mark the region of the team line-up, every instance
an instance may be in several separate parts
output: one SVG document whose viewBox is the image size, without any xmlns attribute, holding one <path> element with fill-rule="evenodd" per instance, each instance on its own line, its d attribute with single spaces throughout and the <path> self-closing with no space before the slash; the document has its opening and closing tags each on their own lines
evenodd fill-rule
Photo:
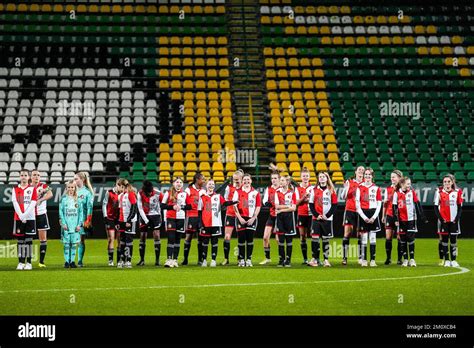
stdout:
<svg viewBox="0 0 474 348">
<path fill-rule="evenodd" d="M 279 267 L 291 267 L 292 239 L 299 234 L 304 265 L 329 267 L 329 242 L 333 235 L 333 219 L 337 204 L 335 188 L 327 172 L 319 172 L 315 185 L 311 185 L 310 172 L 304 167 L 301 173 L 301 184 L 293 185 L 289 175 L 282 175 L 278 167 L 272 166 L 271 185 L 267 187 L 263 196 L 252 186 L 252 177 L 239 169 L 233 174 L 231 182 L 217 188 L 212 178 L 208 180 L 198 172 L 186 189 L 181 178 L 175 178 L 169 190 L 163 194 L 147 180 L 138 192 L 126 179 L 118 178 L 114 187 L 107 192 L 102 205 L 102 211 L 108 238 L 108 266 L 114 266 L 114 245 L 117 240 L 117 268 L 132 268 L 133 238 L 138 233 L 140 238 L 139 247 L 140 260 L 136 266 L 144 266 L 146 241 L 149 231 L 153 234 L 156 267 L 160 265 L 161 240 L 159 235 L 165 232 L 167 236 L 167 259 L 163 266 L 170 268 L 178 267 L 178 259 L 182 238 L 184 238 L 184 259 L 180 265 L 187 265 L 192 240 L 197 234 L 198 264 L 204 267 L 208 265 L 208 250 L 211 243 L 211 267 L 217 267 L 218 239 L 224 229 L 224 260 L 221 265 L 228 266 L 232 234 L 236 230 L 238 238 L 238 267 L 252 267 L 254 236 L 261 207 L 268 207 L 270 212 L 264 231 L 263 243 L 265 258 L 260 265 L 270 264 L 270 241 L 273 234 L 278 242 Z M 344 185 L 343 196 L 346 202 L 343 220 L 344 229 L 342 265 L 347 265 L 350 238 L 355 234 L 358 240 L 358 262 L 363 267 L 376 267 L 376 234 L 381 231 L 381 222 L 385 225 L 386 239 L 385 243 L 386 257 L 385 265 L 391 264 L 392 238 L 398 239 L 398 265 L 415 267 L 415 240 L 418 222 L 427 223 L 422 207 L 408 177 L 398 170 L 391 172 L 391 185 L 383 191 L 373 182 L 374 174 L 372 169 L 359 166 Z M 40 241 L 40 254 L 39 267 L 46 267 L 45 262 L 49 224 L 47 214 L 47 201 L 53 197 L 52 189 L 41 181 L 41 172 L 22 170 L 20 174 L 20 183 L 13 189 L 14 226 L 13 235 L 17 239 L 18 263 L 17 270 L 31 270 L 33 240 L 37 233 Z M 93 190 L 87 173 L 79 172 L 66 185 L 66 190 L 59 203 L 59 220 L 64 251 L 65 268 L 83 267 L 87 236 L 92 229 Z M 457 245 L 462 207 L 462 190 L 457 187 L 454 176 L 449 174 L 443 177 L 442 186 L 436 190 L 434 201 L 435 211 L 438 220 L 439 250 L 440 266 L 460 267 L 456 259 L 458 252 Z M 311 238 L 312 259 L 308 259 L 307 238 Z M 225 207 L 225 221 L 223 227 L 221 212 Z M 323 261 L 319 261 L 322 243 Z M 370 262 L 366 251 L 369 244 Z"/>
</svg>

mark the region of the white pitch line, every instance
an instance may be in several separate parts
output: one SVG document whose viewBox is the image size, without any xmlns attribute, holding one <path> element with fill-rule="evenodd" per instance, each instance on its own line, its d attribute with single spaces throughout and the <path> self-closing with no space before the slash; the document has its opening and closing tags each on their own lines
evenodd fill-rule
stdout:
<svg viewBox="0 0 474 348">
<path fill-rule="evenodd" d="M 333 283 L 365 282 L 376 281 L 404 280 L 419 279 L 423 279 L 437 277 L 451 276 L 466 273 L 470 271 L 468 268 L 460 267 L 458 272 L 448 273 L 407 277 L 383 278 L 351 279 L 313 281 L 307 282 L 294 281 L 286 282 L 272 282 L 250 283 L 239 283 L 217 284 L 185 285 L 166 285 L 135 287 L 119 287 L 97 288 L 73 288 L 51 289 L 29 289 L 7 290 L 0 290 L 0 294 L 5 293 L 15 293 L 38 292 L 90 291 L 101 291 L 124 290 L 135 290 L 158 289 L 183 288 L 204 288 L 223 287 L 246 286 L 257 286 L 280 285 L 305 285 L 310 284 Z"/>
</svg>

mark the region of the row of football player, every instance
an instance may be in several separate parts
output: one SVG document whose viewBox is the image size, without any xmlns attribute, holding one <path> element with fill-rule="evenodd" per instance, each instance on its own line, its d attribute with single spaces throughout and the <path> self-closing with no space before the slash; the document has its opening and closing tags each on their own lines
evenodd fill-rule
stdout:
<svg viewBox="0 0 474 348">
<path fill-rule="evenodd" d="M 250 175 L 237 171 L 232 178 L 232 184 L 221 186 L 217 191 L 212 180 L 206 182 L 202 174 L 198 173 L 187 189 L 183 190 L 183 181 L 179 178 L 175 179 L 170 190 L 164 194 L 155 189 L 150 182 L 146 182 L 138 193 L 126 179 L 118 179 L 114 188 L 108 191 L 103 203 L 103 211 L 108 237 L 109 265 L 113 266 L 114 240 L 118 239 L 117 258 L 119 267 L 130 267 L 133 253 L 133 236 L 140 231 L 140 265 L 144 265 L 145 244 L 148 231 L 153 231 L 156 260 L 158 266 L 161 245 L 160 234 L 162 211 L 166 209 L 164 229 L 168 236 L 166 267 L 177 267 L 181 236 L 185 235 L 183 264 L 187 265 L 192 236 L 198 233 L 198 247 L 199 263 L 205 266 L 209 241 L 212 246 L 212 257 L 211 266 L 216 266 L 218 239 L 222 229 L 221 208 L 228 206 L 225 220 L 224 265 L 229 264 L 230 238 L 235 228 L 238 233 L 239 249 L 238 266 L 252 266 L 253 236 L 257 226 L 257 219 L 262 203 L 259 192 L 253 188 Z M 304 263 L 316 267 L 320 265 L 329 266 L 329 239 L 333 237 L 332 219 L 338 201 L 328 173 L 319 173 L 317 185 L 311 187 L 309 170 L 304 169 L 301 174 L 302 183 L 292 188 L 290 176 L 281 176 L 276 169 L 271 177 L 272 184 L 265 190 L 263 205 L 270 207 L 270 215 L 266 224 L 264 235 L 265 260 L 261 264 L 270 263 L 270 235 L 275 232 L 280 257 L 279 266 L 291 266 L 292 240 L 299 230 Z M 359 264 L 367 266 L 367 244 L 370 243 L 370 265 L 375 267 L 375 249 L 376 233 L 381 230 L 379 215 L 382 205 L 381 189 L 373 183 L 373 172 L 371 168 L 358 167 L 353 178 L 346 181 L 343 194 L 346 199 L 346 208 L 344 214 L 343 265 L 347 265 L 347 253 L 350 237 L 355 229 L 359 238 Z M 383 206 L 382 219 L 386 226 L 386 244 L 387 258 L 385 264 L 391 264 L 392 239 L 395 234 L 398 238 L 398 264 L 416 266 L 414 251 L 417 217 L 426 222 L 421 206 L 409 178 L 404 177 L 400 171 L 396 170 L 391 174 L 392 185 L 387 188 Z M 40 237 L 40 266 L 44 266 L 44 255 L 46 251 L 45 231 L 49 228 L 45 212 L 49 189 L 45 184 L 39 182 L 39 171 L 33 171 L 31 186 L 28 171 L 23 171 L 13 199 L 15 210 L 15 234 L 18 238 L 20 262 L 18 268 L 31 269 L 31 260 L 20 251 L 22 245 L 27 253 L 37 226 Z M 78 266 L 83 266 L 86 230 L 91 227 L 92 201 L 92 188 L 86 173 L 77 173 L 74 180 L 67 183 L 66 193 L 60 203 L 60 220 L 64 245 L 65 267 L 75 267 L 76 244 L 79 244 Z M 459 219 L 461 214 L 462 196 L 452 175 L 447 175 L 435 196 L 435 210 L 439 220 L 440 258 L 445 266 L 458 266 L 456 259 L 457 249 L 456 239 L 459 232 Z M 308 263 L 306 237 L 311 234 L 312 258 Z M 324 262 L 319 262 L 320 246 L 322 238 Z M 294 211 L 298 212 L 297 225 L 294 218 Z M 37 202 L 36 214 L 30 214 Z M 448 241 L 452 243 L 448 254 Z"/>
</svg>

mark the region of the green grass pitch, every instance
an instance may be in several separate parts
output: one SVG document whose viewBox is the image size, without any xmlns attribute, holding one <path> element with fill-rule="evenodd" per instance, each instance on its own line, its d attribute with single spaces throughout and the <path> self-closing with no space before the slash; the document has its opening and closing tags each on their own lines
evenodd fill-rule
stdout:
<svg viewBox="0 0 474 348">
<path fill-rule="evenodd" d="M 237 268 L 235 255 L 231 257 L 231 266 L 219 266 L 215 268 L 201 268 L 196 265 L 196 245 L 194 240 L 190 259 L 191 265 L 170 269 L 154 266 L 153 241 L 149 239 L 147 245 L 146 267 L 135 267 L 138 258 L 138 241 L 135 239 L 133 269 L 119 269 L 107 266 L 106 240 L 87 240 L 84 269 L 63 269 L 62 244 L 57 240 L 49 240 L 46 260 L 47 268 L 39 269 L 35 261 L 33 271 L 15 271 L 17 259 L 7 253 L 6 241 L 0 241 L 0 299 L 2 315 L 474 315 L 473 297 L 474 277 L 472 270 L 474 266 L 474 240 L 459 240 L 459 262 L 462 268 L 447 268 L 438 266 L 437 239 L 421 239 L 416 241 L 417 268 L 402 268 L 396 265 L 384 266 L 385 253 L 383 237 L 377 240 L 377 268 L 361 268 L 353 257 L 347 266 L 342 266 L 340 256 L 332 257 L 332 268 L 313 268 L 301 265 L 302 259 L 298 240 L 294 240 L 293 268 L 276 268 L 277 246 L 272 239 L 272 265 L 258 266 L 263 257 L 262 239 L 255 240 L 254 268 Z M 222 261 L 222 238 L 219 242 L 218 262 Z M 162 242 L 162 263 L 166 255 L 166 240 Z M 237 241 L 232 239 L 232 248 L 236 247 Z M 341 239 L 333 239 L 340 247 Z"/>
</svg>

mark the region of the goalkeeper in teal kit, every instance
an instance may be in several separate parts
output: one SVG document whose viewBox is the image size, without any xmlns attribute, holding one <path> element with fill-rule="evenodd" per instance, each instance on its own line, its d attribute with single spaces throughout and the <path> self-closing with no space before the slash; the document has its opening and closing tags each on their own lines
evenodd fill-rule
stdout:
<svg viewBox="0 0 474 348">
<path fill-rule="evenodd" d="M 60 202 L 59 209 L 59 213 L 61 229 L 61 237 L 64 248 L 65 268 L 77 268 L 75 262 L 76 250 L 77 244 L 81 241 L 80 232 L 83 228 L 84 218 L 83 205 L 78 200 L 77 187 L 73 179 L 66 184 L 66 192 Z"/>
</svg>

